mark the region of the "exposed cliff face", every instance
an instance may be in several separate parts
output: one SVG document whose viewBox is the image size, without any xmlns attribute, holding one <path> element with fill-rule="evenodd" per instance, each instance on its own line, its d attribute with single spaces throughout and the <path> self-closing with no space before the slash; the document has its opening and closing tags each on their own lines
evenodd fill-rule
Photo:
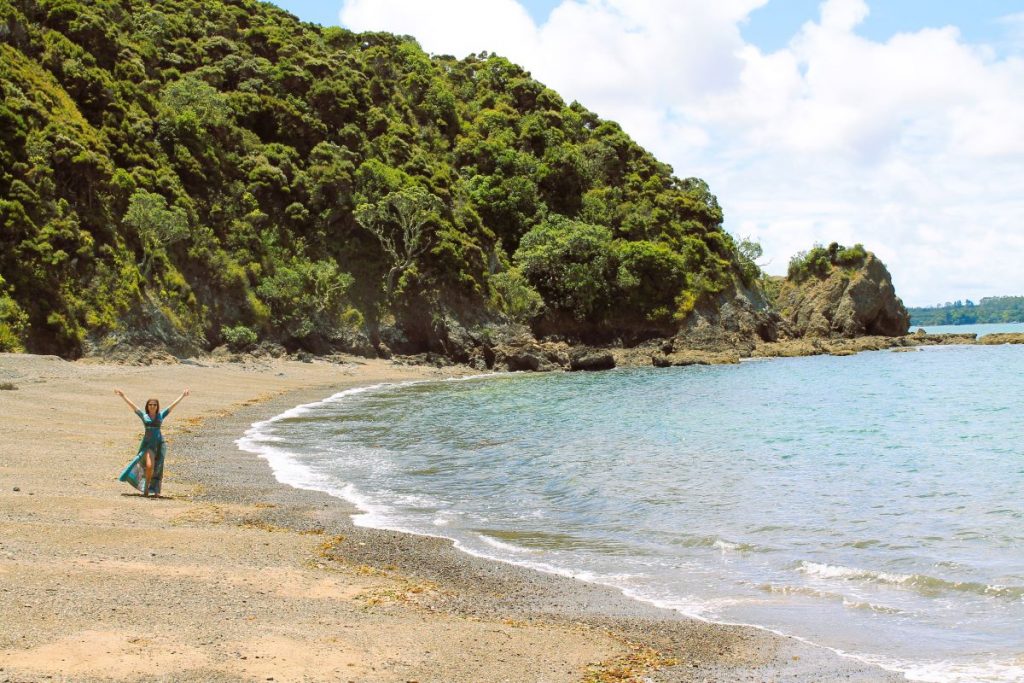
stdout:
<svg viewBox="0 0 1024 683">
<path fill-rule="evenodd" d="M 747 356 L 758 341 L 773 341 L 777 338 L 779 317 L 771 308 L 770 303 L 760 289 L 748 289 L 738 285 L 722 293 L 717 299 L 698 308 L 685 320 L 676 333 L 672 341 L 672 348 L 709 351 L 736 350 Z"/>
<path fill-rule="evenodd" d="M 811 275 L 800 283 L 788 278 L 783 282 L 776 298 L 775 305 L 782 319 L 781 330 L 788 337 L 851 337 L 867 335 L 899 336 L 907 333 L 909 326 L 909 315 L 903 303 L 896 295 L 890 274 L 885 265 L 873 254 L 869 253 L 859 268 L 833 267 L 825 277 Z"/>
</svg>

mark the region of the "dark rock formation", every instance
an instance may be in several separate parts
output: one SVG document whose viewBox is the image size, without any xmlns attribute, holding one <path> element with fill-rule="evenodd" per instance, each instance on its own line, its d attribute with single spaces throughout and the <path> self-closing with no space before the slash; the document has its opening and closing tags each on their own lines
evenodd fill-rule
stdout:
<svg viewBox="0 0 1024 683">
<path fill-rule="evenodd" d="M 616 365 L 616 361 L 612 353 L 608 351 L 583 347 L 574 349 L 570 355 L 570 360 L 569 369 L 573 371 L 595 371 L 613 369 Z"/>
<path fill-rule="evenodd" d="M 896 296 L 889 271 L 877 257 L 869 252 L 862 266 L 855 269 L 836 267 L 825 277 L 812 276 L 799 283 L 788 279 L 783 282 L 775 305 L 782 318 L 782 329 L 791 338 L 808 337 L 856 337 L 866 335 L 901 336 L 907 333 L 909 326 L 909 315 L 901 300 Z"/>
<path fill-rule="evenodd" d="M 83 355 L 112 362 L 134 365 L 147 365 L 169 363 L 176 363 L 178 358 L 191 357 L 202 354 L 206 340 L 198 336 L 191 336 L 180 329 L 180 323 L 175 323 L 168 312 L 152 299 L 146 297 L 125 315 L 125 323 L 122 329 L 88 336 L 83 345 Z"/>
</svg>

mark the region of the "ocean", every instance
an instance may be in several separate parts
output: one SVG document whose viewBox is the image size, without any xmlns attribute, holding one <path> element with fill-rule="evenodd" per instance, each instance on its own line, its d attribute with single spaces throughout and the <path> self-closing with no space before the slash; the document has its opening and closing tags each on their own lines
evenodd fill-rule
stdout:
<svg viewBox="0 0 1024 683">
<path fill-rule="evenodd" d="M 600 373 L 519 374 L 349 390 L 253 426 L 238 444 L 267 458 L 281 482 L 336 494 L 357 504 L 361 525 L 448 537 L 469 553 L 614 586 L 630 596 L 698 618 L 768 628 L 928 681 L 1021 681 L 1024 673 L 1024 346 L 941 346 L 916 351 L 749 361 L 733 366 L 617 370 Z"/>
</svg>

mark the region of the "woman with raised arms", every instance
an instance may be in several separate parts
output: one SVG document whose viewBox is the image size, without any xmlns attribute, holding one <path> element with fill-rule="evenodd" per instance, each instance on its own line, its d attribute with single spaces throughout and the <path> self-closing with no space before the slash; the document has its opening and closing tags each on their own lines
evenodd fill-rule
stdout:
<svg viewBox="0 0 1024 683">
<path fill-rule="evenodd" d="M 181 395 L 161 412 L 158 399 L 147 399 L 145 412 L 140 409 L 119 389 L 114 389 L 114 393 L 119 396 L 130 406 L 143 422 L 145 432 L 136 455 L 119 476 L 119 480 L 127 482 L 147 496 L 160 494 L 164 460 L 166 455 L 166 443 L 161 432 L 162 423 L 177 404 L 191 393 L 187 387 Z"/>
</svg>

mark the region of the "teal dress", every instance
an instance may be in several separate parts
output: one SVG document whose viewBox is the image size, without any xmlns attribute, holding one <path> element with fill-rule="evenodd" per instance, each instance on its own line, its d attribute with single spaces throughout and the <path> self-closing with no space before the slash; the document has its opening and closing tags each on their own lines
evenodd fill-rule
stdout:
<svg viewBox="0 0 1024 683">
<path fill-rule="evenodd" d="M 136 411 L 145 428 L 145 432 L 136 455 L 119 476 L 119 480 L 125 482 L 144 493 L 159 494 L 161 489 L 162 473 L 166 451 L 166 445 L 161 432 L 162 423 L 169 412 L 169 408 L 158 413 L 156 417 L 152 418 L 141 410 Z M 147 451 L 152 451 L 154 455 L 154 461 L 152 481 L 148 482 L 148 488 L 145 478 L 145 455 Z"/>
</svg>

